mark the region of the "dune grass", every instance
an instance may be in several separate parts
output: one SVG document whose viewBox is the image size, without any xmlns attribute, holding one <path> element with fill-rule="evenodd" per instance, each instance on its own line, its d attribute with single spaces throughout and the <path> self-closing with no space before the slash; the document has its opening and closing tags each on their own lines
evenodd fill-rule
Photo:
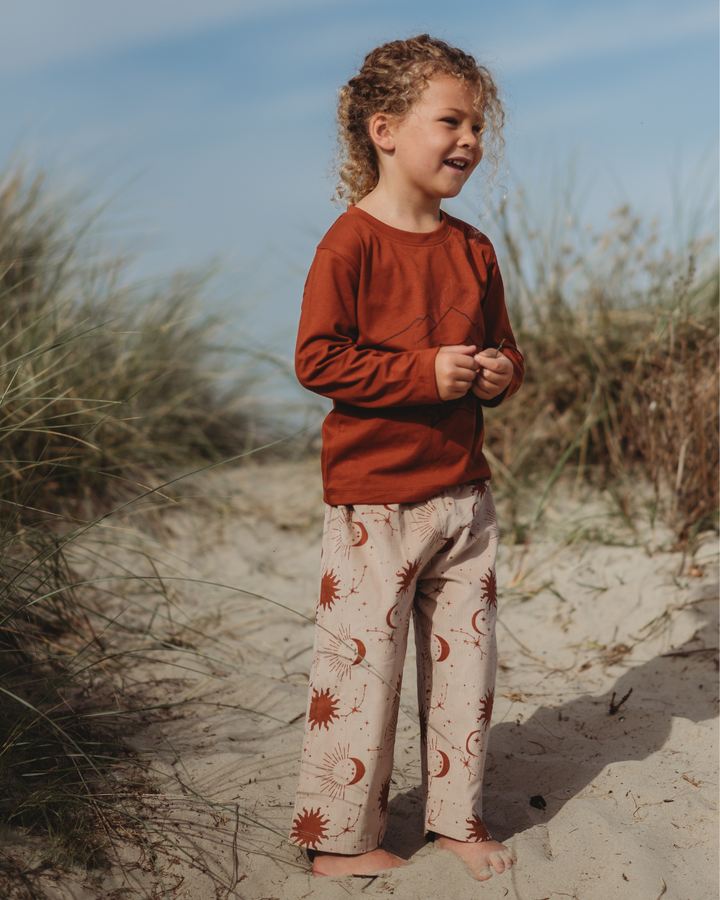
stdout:
<svg viewBox="0 0 720 900">
<path fill-rule="evenodd" d="M 521 193 L 501 205 L 490 230 L 501 258 L 511 319 L 528 367 L 522 390 L 496 413 L 488 411 L 486 444 L 497 463 L 496 474 L 508 489 L 532 482 L 544 491 L 561 473 L 574 475 L 578 489 L 584 482 L 616 490 L 638 482 L 651 487 L 653 511 L 673 530 L 681 546 L 701 531 L 718 527 L 718 265 L 715 236 L 689 237 L 674 251 L 660 237 L 657 224 L 647 224 L 627 206 L 618 209 L 604 232 L 583 228 L 568 206 L 558 205 L 548 220 L 534 216 L 527 198 Z"/>
<path fill-rule="evenodd" d="M 110 807 L 119 800 L 111 772 L 130 759 L 121 736 L 130 723 L 129 711 L 112 696 L 112 656 L 90 622 L 78 577 L 67 564 L 63 551 L 51 545 L 47 535 L 27 533 L 2 549 L 3 590 L 0 625 L 0 712 L 1 716 L 0 779 L 3 799 L 0 810 L 2 824 L 20 826 L 26 833 L 42 833 L 52 838 L 52 852 L 85 866 L 101 862 Z M 112 715 L 102 714 L 109 708 L 115 708 Z"/>
<path fill-rule="evenodd" d="M 132 797 L 151 788 L 125 738 L 155 715 L 122 675 L 140 653 L 188 653 L 175 624 L 161 615 L 154 617 L 152 633 L 139 635 L 104 612 L 113 591 L 80 573 L 72 558 L 76 543 L 119 506 L 152 527 L 163 506 L 172 501 L 179 473 L 238 456 L 269 440 L 280 428 L 262 417 L 253 399 L 263 374 L 250 352 L 238 368 L 238 349 L 222 345 L 222 323 L 202 312 L 202 299 L 211 271 L 181 273 L 154 285 L 131 285 L 127 278 L 128 259 L 105 252 L 101 217 L 66 195 L 55 193 L 41 176 L 30 178 L 19 169 L 0 176 L 0 634 L 0 824 L 51 837 L 49 854 L 83 865 L 101 865 L 117 824 L 134 818 Z M 20 877 L 17 861 L 0 853 L 0 867 L 12 883 Z"/>
<path fill-rule="evenodd" d="M 267 435 L 258 431 L 259 413 L 251 401 L 259 375 L 247 358 L 241 370 L 232 371 L 229 348 L 222 343 L 222 322 L 202 312 L 202 296 L 212 272 L 183 272 L 155 285 L 127 285 L 128 259 L 105 252 L 98 218 L 65 196 L 55 196 L 40 177 L 30 180 L 17 171 L 0 180 L 0 396 L 0 437 L 3 449 L 0 465 L 0 503 L 4 530 L 56 511 L 85 520 L 163 477 L 168 470 L 201 459 L 214 461 L 236 454 Z"/>
</svg>

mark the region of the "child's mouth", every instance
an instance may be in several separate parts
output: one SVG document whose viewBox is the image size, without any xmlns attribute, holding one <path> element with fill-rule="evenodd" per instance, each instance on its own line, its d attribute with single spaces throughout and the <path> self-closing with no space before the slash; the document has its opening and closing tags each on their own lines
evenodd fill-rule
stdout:
<svg viewBox="0 0 720 900">
<path fill-rule="evenodd" d="M 462 171 L 466 168 L 468 164 L 466 160 L 456 159 L 448 159 L 444 161 L 444 164 L 457 170 Z"/>
</svg>

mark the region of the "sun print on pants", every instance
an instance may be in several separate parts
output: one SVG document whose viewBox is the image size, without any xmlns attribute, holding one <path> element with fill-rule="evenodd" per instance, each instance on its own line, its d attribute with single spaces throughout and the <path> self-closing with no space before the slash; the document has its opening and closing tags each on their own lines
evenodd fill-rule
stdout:
<svg viewBox="0 0 720 900">
<path fill-rule="evenodd" d="M 336 634 L 332 634 L 328 639 L 328 648 L 319 652 L 329 660 L 328 665 L 330 669 L 337 677 L 341 681 L 346 677 L 352 678 L 353 669 L 361 663 L 366 655 L 366 647 L 363 641 L 358 638 L 353 638 L 348 627 L 341 624 Z"/>
<path fill-rule="evenodd" d="M 327 826 L 330 821 L 328 817 L 322 815 L 322 810 L 312 808 L 308 811 L 304 806 L 302 812 L 294 818 L 291 834 L 291 839 L 300 845 L 314 849 L 328 836 Z"/>
<path fill-rule="evenodd" d="M 488 611 L 493 608 L 497 608 L 497 583 L 495 569 L 490 569 L 480 580 L 482 586 L 481 597 L 487 601 L 487 607 Z"/>
<path fill-rule="evenodd" d="M 395 574 L 398 579 L 398 596 L 409 590 L 420 569 L 421 559 L 411 563 L 408 559 L 405 566 Z"/>
<path fill-rule="evenodd" d="M 346 746 L 339 745 L 330 753 L 325 753 L 324 764 L 320 771 L 325 772 L 321 777 L 321 791 L 328 794 L 334 799 L 344 800 L 347 787 L 354 785 L 361 781 L 366 771 L 365 765 L 359 758 L 350 756 L 350 744 Z"/>
<path fill-rule="evenodd" d="M 348 558 L 352 548 L 364 546 L 368 540 L 368 532 L 364 525 L 354 517 L 352 507 L 339 507 L 339 515 L 334 527 L 334 540 L 335 552 Z"/>
<path fill-rule="evenodd" d="M 493 840 L 479 815 L 474 814 L 466 820 L 467 828 L 467 842 L 481 842 Z"/>
<path fill-rule="evenodd" d="M 325 610 L 331 610 L 334 604 L 340 597 L 339 591 L 340 581 L 337 577 L 332 569 L 321 576 L 321 580 L 319 606 Z"/>
<path fill-rule="evenodd" d="M 420 504 L 412 513 L 411 530 L 423 540 L 429 543 L 434 544 L 443 539 L 439 514 L 431 500 L 429 502 Z"/>
<path fill-rule="evenodd" d="M 490 724 L 494 702 L 494 691 L 489 689 L 481 699 L 480 704 L 479 716 L 478 721 L 483 724 L 484 729 L 487 730 Z"/>
<path fill-rule="evenodd" d="M 338 698 L 330 693 L 330 688 L 319 691 L 313 688 L 313 692 L 308 715 L 308 720 L 311 732 L 317 726 L 319 732 L 323 725 L 327 731 L 329 727 L 335 719 L 339 719 L 339 715 L 337 711 L 339 707 L 339 702 Z"/>
<path fill-rule="evenodd" d="M 381 818 L 386 817 L 388 809 L 390 784 L 391 784 L 391 777 L 389 774 L 381 786 L 378 801 L 378 806 Z"/>
</svg>

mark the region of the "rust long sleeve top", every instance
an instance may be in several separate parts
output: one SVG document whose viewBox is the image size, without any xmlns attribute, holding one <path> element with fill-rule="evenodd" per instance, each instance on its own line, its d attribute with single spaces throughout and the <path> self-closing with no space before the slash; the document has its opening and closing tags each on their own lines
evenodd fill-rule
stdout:
<svg viewBox="0 0 720 900">
<path fill-rule="evenodd" d="M 387 225 L 353 206 L 338 218 L 320 243 L 305 286 L 296 352 L 296 372 L 302 385 L 333 400 L 333 408 L 323 423 L 322 466 L 325 502 L 332 505 L 406 503 L 424 500 L 454 485 L 491 475 L 483 452 L 483 405 L 494 406 L 519 388 L 524 372 L 523 358 L 516 345 L 506 311 L 502 281 L 492 244 L 480 231 L 444 213 L 440 227 L 432 233 L 405 232 Z M 513 378 L 501 396 L 482 402 L 470 391 L 461 399 L 441 402 L 435 379 L 435 357 L 440 346 L 466 344 L 481 348 L 496 347 L 504 340 L 502 351 L 513 362 Z"/>
</svg>

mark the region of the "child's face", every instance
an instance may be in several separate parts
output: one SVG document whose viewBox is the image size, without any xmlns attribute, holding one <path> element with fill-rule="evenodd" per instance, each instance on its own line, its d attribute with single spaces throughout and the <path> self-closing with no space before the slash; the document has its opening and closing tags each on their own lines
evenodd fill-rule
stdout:
<svg viewBox="0 0 720 900">
<path fill-rule="evenodd" d="M 390 125 L 393 141 L 393 151 L 387 158 L 389 165 L 388 172 L 408 190 L 419 196 L 435 200 L 457 196 L 481 159 L 479 117 L 473 105 L 473 95 L 461 80 L 442 73 L 430 79 L 424 92 L 405 118 Z"/>
</svg>

